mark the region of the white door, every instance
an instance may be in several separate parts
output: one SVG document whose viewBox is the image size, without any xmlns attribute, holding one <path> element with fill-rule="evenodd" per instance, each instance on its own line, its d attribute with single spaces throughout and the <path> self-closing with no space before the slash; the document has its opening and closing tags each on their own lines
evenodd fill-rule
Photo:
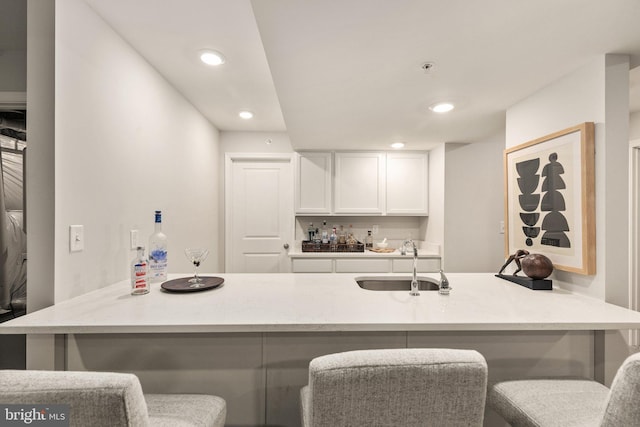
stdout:
<svg viewBox="0 0 640 427">
<path fill-rule="evenodd" d="M 232 273 L 271 273 L 290 272 L 290 261 L 287 254 L 289 246 L 292 242 L 293 228 L 293 177 L 290 157 L 258 158 L 254 156 L 227 155 L 226 192 L 226 211 L 226 271 Z"/>
</svg>

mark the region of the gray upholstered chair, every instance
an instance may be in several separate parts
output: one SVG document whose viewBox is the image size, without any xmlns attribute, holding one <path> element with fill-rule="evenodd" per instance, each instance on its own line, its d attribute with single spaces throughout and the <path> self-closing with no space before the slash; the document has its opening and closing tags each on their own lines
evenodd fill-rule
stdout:
<svg viewBox="0 0 640 427">
<path fill-rule="evenodd" d="M 0 404 L 44 405 L 63 404 L 69 405 L 70 411 L 69 418 L 70 426 L 115 427 L 161 426 L 166 427 L 224 426 L 226 415 L 226 403 L 222 398 L 215 396 L 191 394 L 143 394 L 140 382 L 135 375 L 122 373 L 19 370 L 0 370 Z"/>
<path fill-rule="evenodd" d="M 487 368 L 485 359 L 477 351 L 442 349 L 389 349 L 354 351 L 323 356 L 311 360 L 309 368 L 309 384 L 301 390 L 302 423 L 304 427 L 377 426 L 429 426 L 433 427 L 482 426 L 486 396 Z"/>
<path fill-rule="evenodd" d="M 551 379 L 535 379 L 504 381 L 491 386 L 488 395 L 488 406 L 492 408 L 514 427 L 585 427 L 589 426 L 612 427 L 625 427 L 640 426 L 640 352 L 627 358 L 618 371 L 613 381 L 611 389 L 593 380 L 569 378 Z"/>
</svg>

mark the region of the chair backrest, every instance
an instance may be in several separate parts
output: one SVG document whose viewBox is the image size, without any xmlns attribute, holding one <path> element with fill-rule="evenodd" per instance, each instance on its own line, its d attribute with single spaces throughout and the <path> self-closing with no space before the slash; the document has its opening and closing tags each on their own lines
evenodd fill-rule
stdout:
<svg viewBox="0 0 640 427">
<path fill-rule="evenodd" d="M 391 349 L 387 350 L 366 350 L 341 353 L 319 357 L 311 361 L 309 373 L 309 412 L 310 425 L 314 427 L 361 426 L 482 426 L 486 396 L 487 368 L 485 359 L 478 352 L 470 350 L 436 349 Z"/>
<path fill-rule="evenodd" d="M 601 425 L 603 427 L 633 426 L 640 424 L 640 353 L 636 353 L 626 359 L 616 374 L 614 378 L 605 408 Z"/>
<path fill-rule="evenodd" d="M 118 426 L 137 427 L 150 425 L 147 408 L 141 386 L 137 377 L 132 374 L 100 372 L 39 371 L 0 370 L 0 404 L 44 405 L 67 404 L 70 410 L 69 418 L 70 426 L 113 427 Z"/>
</svg>

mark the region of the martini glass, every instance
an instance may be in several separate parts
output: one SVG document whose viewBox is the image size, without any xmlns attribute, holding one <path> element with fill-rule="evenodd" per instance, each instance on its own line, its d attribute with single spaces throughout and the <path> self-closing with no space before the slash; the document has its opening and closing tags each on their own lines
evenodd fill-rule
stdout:
<svg viewBox="0 0 640 427">
<path fill-rule="evenodd" d="M 202 248 L 185 248 L 185 254 L 187 258 L 194 266 L 194 277 L 187 281 L 192 284 L 189 287 L 196 288 L 204 286 L 203 279 L 198 276 L 198 268 L 200 265 L 206 258 L 209 252 L 208 249 Z"/>
</svg>

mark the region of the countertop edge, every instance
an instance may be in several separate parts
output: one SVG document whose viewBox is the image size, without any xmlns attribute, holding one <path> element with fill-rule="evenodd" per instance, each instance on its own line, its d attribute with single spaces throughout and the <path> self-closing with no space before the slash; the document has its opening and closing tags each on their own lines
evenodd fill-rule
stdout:
<svg viewBox="0 0 640 427">
<path fill-rule="evenodd" d="M 126 333 L 155 334 L 192 333 L 270 333 L 333 332 L 462 332 L 476 331 L 481 332 L 520 331 L 583 331 L 587 330 L 596 331 L 619 330 L 633 328 L 640 328 L 639 324 L 622 322 L 584 324 L 580 323 L 570 323 L 562 324 L 550 323 L 506 324 L 502 323 L 468 324 L 389 324 L 385 323 L 360 325 L 356 324 L 298 324 L 276 325 L 263 324 L 247 325 L 139 325 L 135 326 L 121 325 L 67 326 L 62 325 L 54 326 L 16 326 L 4 327 L 0 324 L 0 335 L 17 335 L 21 334 L 36 335 L 100 334 L 119 334 Z"/>
</svg>

